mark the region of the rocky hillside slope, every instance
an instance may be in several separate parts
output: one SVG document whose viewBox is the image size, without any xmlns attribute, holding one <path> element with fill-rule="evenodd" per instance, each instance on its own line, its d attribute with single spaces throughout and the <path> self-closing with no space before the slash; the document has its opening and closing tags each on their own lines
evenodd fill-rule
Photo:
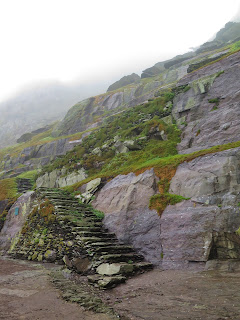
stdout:
<svg viewBox="0 0 240 320">
<path fill-rule="evenodd" d="M 20 155 L 12 148 L 9 154 L 2 150 L 2 170 L 0 183 L 1 201 L 19 196 L 15 180 L 21 170 L 41 168 L 35 178 L 37 187 L 53 188 L 62 187 L 71 192 L 84 203 L 90 202 L 94 208 L 105 213 L 103 221 L 104 227 L 115 234 L 118 240 L 125 245 L 130 245 L 150 262 L 164 268 L 187 268 L 200 269 L 221 266 L 225 260 L 232 269 L 240 261 L 239 170 L 240 144 L 239 118 L 240 94 L 239 90 L 240 68 L 240 41 L 232 42 L 213 50 L 185 55 L 165 62 L 159 74 L 153 77 L 143 79 L 137 84 L 131 84 L 119 89 L 86 100 L 74 106 L 59 125 L 47 133 L 42 133 L 40 146 L 36 137 L 18 146 Z M 6 209 L 6 203 L 2 201 L 2 207 Z M 4 220 L 7 213 L 4 209 Z"/>
<path fill-rule="evenodd" d="M 89 88 L 88 86 L 75 84 L 73 85 L 67 85 L 57 82 L 52 82 L 48 83 L 42 83 L 23 90 L 18 93 L 13 97 L 6 100 L 0 103 L 0 148 L 15 144 L 18 138 L 24 134 L 43 127 L 54 122 L 62 119 L 70 106 L 88 96 L 89 95 L 97 93 L 104 89 L 104 86 L 98 85 L 98 88 Z"/>
</svg>

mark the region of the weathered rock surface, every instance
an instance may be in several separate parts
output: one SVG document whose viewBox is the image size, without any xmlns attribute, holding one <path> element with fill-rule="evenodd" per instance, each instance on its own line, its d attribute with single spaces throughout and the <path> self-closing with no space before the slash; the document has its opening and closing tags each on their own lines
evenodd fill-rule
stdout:
<svg viewBox="0 0 240 320">
<path fill-rule="evenodd" d="M 82 202 L 89 202 L 89 201 L 93 196 L 97 190 L 101 187 L 102 181 L 102 179 L 101 178 L 97 178 L 93 180 L 92 180 L 86 184 L 85 184 L 80 187 L 80 192 L 82 193 L 78 196 L 75 196 L 82 200 Z"/>
<path fill-rule="evenodd" d="M 66 173 L 66 169 L 64 168 L 59 170 L 56 169 L 49 173 L 46 173 L 38 178 L 36 182 L 37 188 L 43 187 L 50 188 L 59 188 L 74 184 L 83 180 L 88 176 L 83 168 L 75 172 L 65 175 Z"/>
<path fill-rule="evenodd" d="M 148 208 L 150 197 L 158 192 L 157 185 L 158 179 L 155 175 L 152 168 L 137 176 L 133 173 L 126 175 L 120 175 L 109 182 L 96 194 L 96 198 L 92 203 L 95 208 L 104 212 L 105 213 L 104 224 L 110 231 L 114 232 L 119 240 L 133 245 L 135 249 L 142 253 L 147 260 L 159 266 L 161 259 L 160 224 L 160 220 L 156 211 Z"/>
<path fill-rule="evenodd" d="M 47 164 L 58 156 L 65 155 L 68 151 L 72 150 L 75 146 L 81 143 L 81 140 L 75 141 L 69 141 L 69 139 L 58 139 L 60 140 L 53 141 L 45 144 L 34 146 L 28 147 L 22 150 L 22 152 L 16 157 L 12 157 L 6 156 L 6 159 L 4 159 L 4 169 L 7 171 L 19 166 L 19 164 L 26 166 L 26 168 L 21 168 L 17 171 L 18 175 L 21 172 L 31 170 L 43 166 Z"/>
<path fill-rule="evenodd" d="M 202 268 L 209 259 L 240 259 L 240 238 L 236 233 L 240 225 L 240 212 L 239 208 L 240 196 L 239 164 L 240 156 L 240 148 L 233 149 L 197 158 L 190 162 L 181 164 L 178 168 L 176 174 L 172 180 L 170 187 L 170 191 L 192 199 L 178 204 L 174 206 L 168 206 L 163 213 L 161 220 L 161 241 L 163 253 L 163 267 L 169 268 L 174 268 L 194 266 L 200 265 Z"/>
<path fill-rule="evenodd" d="M 18 198 L 18 199 L 11 208 L 8 213 L 3 227 L 0 233 L 0 248 L 6 250 L 10 248 L 11 244 L 17 241 L 18 241 L 18 235 L 22 228 L 25 222 L 33 207 L 35 197 L 35 193 L 31 191 L 24 194 Z M 18 208 L 18 212 L 17 216 L 15 213 L 15 209 Z"/>
<path fill-rule="evenodd" d="M 179 94 L 174 100 L 173 114 L 183 131 L 182 136 L 182 140 L 178 147 L 179 153 L 190 153 L 194 151 L 208 148 L 215 145 L 224 144 L 240 140 L 240 93 L 239 89 L 240 67 L 240 51 L 220 61 L 205 67 L 184 77 L 179 81 L 178 85 L 189 85 L 191 89 L 186 92 Z M 217 99 L 218 103 L 210 103 L 211 99 Z"/>
</svg>

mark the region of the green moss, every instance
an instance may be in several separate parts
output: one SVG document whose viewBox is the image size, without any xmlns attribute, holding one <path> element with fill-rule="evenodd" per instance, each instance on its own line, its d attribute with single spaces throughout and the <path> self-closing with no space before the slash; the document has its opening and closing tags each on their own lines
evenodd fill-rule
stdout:
<svg viewBox="0 0 240 320">
<path fill-rule="evenodd" d="M 240 236 L 240 226 L 239 228 L 236 232 L 236 234 Z"/>
<path fill-rule="evenodd" d="M 17 178 L 28 179 L 29 179 L 33 181 L 35 181 L 38 173 L 38 170 L 34 170 L 30 171 L 24 172 L 17 176 Z"/>
<path fill-rule="evenodd" d="M 181 197 L 183 196 L 168 193 L 164 193 L 162 194 L 158 194 L 154 195 L 150 198 L 149 207 L 151 209 L 155 209 L 158 213 L 161 216 L 163 212 L 167 205 L 173 205 L 187 199 L 188 198 Z"/>
<path fill-rule="evenodd" d="M 183 92 L 186 92 L 190 90 L 192 88 L 188 85 L 184 87 L 186 88 L 183 89 Z"/>
<path fill-rule="evenodd" d="M 220 99 L 218 98 L 212 98 L 214 99 L 209 99 L 208 102 L 211 103 L 215 103 L 218 107 Z"/>
</svg>

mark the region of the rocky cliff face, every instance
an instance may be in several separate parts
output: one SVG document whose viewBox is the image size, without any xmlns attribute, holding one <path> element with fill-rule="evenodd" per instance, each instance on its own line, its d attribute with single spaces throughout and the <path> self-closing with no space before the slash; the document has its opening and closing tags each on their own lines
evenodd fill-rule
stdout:
<svg viewBox="0 0 240 320">
<path fill-rule="evenodd" d="M 146 259 L 165 268 L 186 268 L 203 269 L 208 261 L 212 259 L 226 260 L 231 259 L 240 259 L 240 238 L 237 232 L 240 227 L 240 148 L 239 148 L 204 156 L 179 166 L 170 186 L 170 192 L 190 199 L 175 205 L 168 205 L 160 218 L 155 210 L 148 210 L 149 198 L 158 192 L 157 185 L 158 179 L 155 175 L 153 169 L 137 176 L 133 173 L 119 176 L 110 181 L 96 194 L 96 198 L 93 203 L 94 207 L 105 212 L 104 225 L 116 234 L 119 240 L 131 244 L 144 255 Z"/>
<path fill-rule="evenodd" d="M 15 169 L 15 174 L 17 175 L 22 172 L 38 168 L 47 164 L 52 160 L 61 155 L 65 155 L 67 151 L 69 151 L 73 149 L 75 145 L 81 143 L 81 140 L 75 142 L 70 140 L 66 138 L 67 139 L 61 139 L 44 144 L 25 148 L 21 152 L 18 156 L 12 156 L 6 155 L 3 160 L 2 164 L 3 168 L 6 172 L 6 174 L 13 169 L 17 167 L 21 164 L 21 168 Z"/>
<path fill-rule="evenodd" d="M 240 148 L 234 149 L 198 158 L 188 163 L 184 163 L 178 167 L 176 174 L 172 180 L 170 188 L 170 192 L 176 193 L 191 199 L 174 206 L 169 206 L 164 212 L 161 219 L 161 240 L 163 251 L 163 267 L 178 267 L 184 264 L 189 265 L 199 262 L 205 262 L 210 259 L 240 259 L 240 238 L 236 233 L 240 226 L 240 213 L 239 209 L 240 197 L 240 185 L 239 172 Z"/>
<path fill-rule="evenodd" d="M 178 147 L 179 153 L 190 153 L 197 150 L 206 149 L 212 146 L 240 140 L 240 128 L 239 124 L 240 100 L 239 82 L 240 74 L 240 51 L 220 61 L 187 75 L 177 83 L 179 86 L 184 85 L 189 85 L 189 90 L 180 94 L 175 98 L 173 112 L 174 116 L 182 130 L 182 140 Z"/>
<path fill-rule="evenodd" d="M 56 128 L 53 133 L 54 136 L 66 135 L 84 131 L 99 126 L 108 117 L 124 111 L 129 108 L 144 103 L 158 95 L 158 91 L 161 89 L 165 89 L 169 86 L 173 86 L 173 83 L 180 79 L 187 74 L 187 69 L 190 64 L 183 65 L 178 65 L 166 70 L 157 78 L 150 81 L 145 81 L 144 79 L 139 83 L 131 84 L 123 88 L 81 101 L 70 109 L 63 120 Z"/>
</svg>

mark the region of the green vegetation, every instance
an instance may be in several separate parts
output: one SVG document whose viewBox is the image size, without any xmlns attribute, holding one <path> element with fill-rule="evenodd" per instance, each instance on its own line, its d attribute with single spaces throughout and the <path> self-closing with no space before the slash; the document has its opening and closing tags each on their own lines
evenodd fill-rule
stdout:
<svg viewBox="0 0 240 320">
<path fill-rule="evenodd" d="M 215 98 L 213 99 L 209 99 L 208 102 L 211 103 L 215 103 L 217 107 L 219 104 L 220 99 L 219 98 Z"/>
<path fill-rule="evenodd" d="M 176 146 L 180 139 L 180 130 L 174 125 L 169 125 L 160 119 L 171 114 L 171 102 L 167 108 L 166 103 L 173 101 L 174 93 L 169 90 L 156 99 L 142 106 L 138 106 L 113 118 L 106 120 L 105 125 L 87 137 L 82 145 L 76 147 L 63 157 L 58 157 L 55 161 L 44 167 L 42 173 L 49 172 L 66 166 L 69 172 L 77 169 L 82 166 L 87 170 L 89 175 L 92 176 L 100 172 L 104 173 L 109 171 L 113 172 L 121 167 L 128 171 L 128 167 L 134 164 L 136 165 L 148 160 L 158 157 L 168 157 L 166 156 L 177 154 Z M 115 155 L 115 150 L 113 147 L 116 141 L 123 142 L 130 139 L 134 140 L 137 146 L 136 150 L 124 154 L 122 153 Z M 92 150 L 101 147 L 103 151 L 98 154 L 93 154 Z M 164 132 L 167 137 L 165 141 L 159 136 L 160 132 Z M 158 133 L 158 137 L 154 137 L 154 132 Z"/>
<path fill-rule="evenodd" d="M 161 216 L 163 212 L 167 205 L 173 205 L 187 199 L 181 196 L 173 194 L 168 193 L 164 193 L 162 194 L 158 194 L 154 195 L 150 198 L 149 207 L 151 209 L 155 209 L 158 213 Z"/>
<path fill-rule="evenodd" d="M 188 85 L 184 87 L 186 88 L 183 89 L 183 92 L 186 92 L 192 88 Z"/>
<path fill-rule="evenodd" d="M 216 78 L 220 76 L 220 75 L 224 73 L 224 71 L 219 71 L 216 76 Z"/>
<path fill-rule="evenodd" d="M 53 137 L 51 134 L 53 129 L 44 132 L 33 136 L 31 140 L 11 146 L 6 148 L 0 149 L 0 162 L 2 166 L 4 163 L 4 157 L 7 155 L 14 157 L 16 157 L 26 148 L 35 146 L 39 145 L 43 145 L 47 143 L 61 139 L 69 138 L 70 141 L 81 139 L 82 135 L 87 132 L 95 130 L 96 129 L 91 129 L 83 132 L 79 132 L 75 134 L 57 137 Z"/>
<path fill-rule="evenodd" d="M 235 42 L 235 43 L 231 45 L 230 51 L 233 52 L 239 51 L 240 49 L 240 41 L 239 41 Z"/>
<path fill-rule="evenodd" d="M 35 181 L 36 178 L 38 173 L 38 170 L 34 170 L 30 171 L 24 172 L 17 176 L 17 178 L 25 179 L 29 179 L 33 181 Z"/>
<path fill-rule="evenodd" d="M 240 141 L 236 142 L 230 143 L 222 145 L 218 145 L 210 148 L 194 152 L 190 154 L 177 154 L 170 156 L 162 158 L 158 156 L 152 159 L 148 160 L 139 161 L 138 163 L 133 163 L 127 167 L 124 162 L 124 158 L 127 154 L 118 155 L 123 157 L 122 161 L 119 161 L 119 166 L 113 171 L 99 171 L 99 173 L 93 175 L 82 181 L 71 186 L 65 187 L 66 190 L 71 192 L 75 191 L 82 185 L 98 177 L 110 179 L 120 174 L 126 174 L 130 172 L 134 172 L 138 175 L 148 169 L 153 168 L 156 174 L 160 179 L 159 188 L 160 192 L 167 192 L 169 183 L 174 175 L 178 166 L 185 161 L 189 161 L 193 160 L 198 157 L 214 153 L 223 151 L 234 148 L 240 147 Z"/>
<path fill-rule="evenodd" d="M 8 199 L 12 199 L 17 197 L 17 186 L 16 179 L 14 178 L 9 178 L 1 180 L 0 181 L 0 201 L 3 200 Z"/>
</svg>

